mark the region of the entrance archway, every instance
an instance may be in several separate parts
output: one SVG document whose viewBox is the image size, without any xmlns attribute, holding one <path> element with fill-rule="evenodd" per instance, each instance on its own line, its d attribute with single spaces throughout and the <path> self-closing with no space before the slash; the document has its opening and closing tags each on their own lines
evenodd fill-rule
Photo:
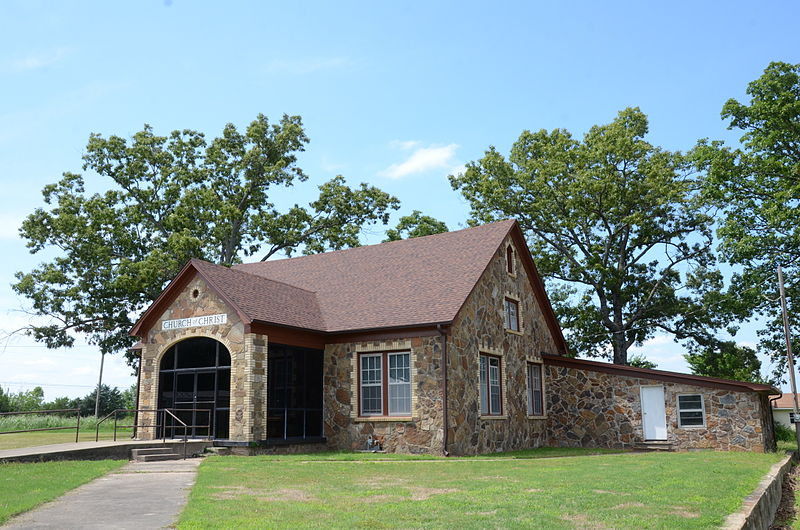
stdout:
<svg viewBox="0 0 800 530">
<path fill-rule="evenodd" d="M 223 439 L 228 438 L 231 360 L 229 351 L 221 342 L 205 337 L 191 337 L 175 344 L 163 355 L 159 368 L 159 409 L 169 409 L 182 421 L 188 425 L 187 434 L 192 437 Z M 168 414 L 165 413 L 161 436 L 172 437 L 183 436 L 183 426 Z"/>
</svg>

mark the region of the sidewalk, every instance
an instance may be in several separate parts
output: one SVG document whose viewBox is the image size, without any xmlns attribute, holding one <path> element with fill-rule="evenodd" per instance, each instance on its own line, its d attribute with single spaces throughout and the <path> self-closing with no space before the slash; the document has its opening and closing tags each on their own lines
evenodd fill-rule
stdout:
<svg viewBox="0 0 800 530">
<path fill-rule="evenodd" d="M 128 459 L 130 455 L 130 450 L 135 448 L 156 447 L 164 447 L 162 440 L 142 441 L 138 440 L 123 439 L 115 441 L 107 440 L 73 442 L 0 450 L 0 462 L 17 462 L 67 459 L 78 460 L 107 459 Z M 188 454 L 202 452 L 203 448 L 212 445 L 210 441 L 188 441 Z M 179 444 L 174 452 L 182 453 L 183 442 L 179 440 L 173 440 L 167 439 L 166 444 Z"/>
<path fill-rule="evenodd" d="M 47 528 L 70 529 L 134 529 L 138 530 L 167 527 L 174 524 L 187 501 L 189 492 L 196 479 L 197 468 L 202 459 L 192 459 L 158 462 L 131 462 L 117 471 L 99 478 L 33 510 L 11 519 L 3 529 L 32 529 Z"/>
</svg>

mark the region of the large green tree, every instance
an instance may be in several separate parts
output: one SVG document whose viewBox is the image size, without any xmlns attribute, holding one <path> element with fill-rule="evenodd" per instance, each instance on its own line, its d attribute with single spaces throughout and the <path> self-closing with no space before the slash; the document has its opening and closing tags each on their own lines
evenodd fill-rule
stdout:
<svg viewBox="0 0 800 530">
<path fill-rule="evenodd" d="M 612 359 L 614 363 L 628 364 L 628 350 L 659 332 L 667 332 L 679 340 L 713 341 L 713 331 L 724 323 L 717 313 L 703 308 L 717 297 L 723 279 L 714 266 L 711 228 L 713 220 L 695 199 L 699 183 L 683 155 L 656 147 L 645 140 L 648 129 L 648 119 L 637 107 L 622 110 L 611 124 L 592 127 L 580 141 L 565 130 L 523 132 L 512 148 L 508 160 L 492 146 L 481 159 L 468 164 L 464 175 L 450 177 L 451 183 L 470 203 L 473 223 L 514 217 L 525 233 L 540 271 L 546 279 L 573 353 Z"/>
<path fill-rule="evenodd" d="M 776 265 L 782 264 L 787 280 L 789 314 L 794 316 L 800 308 L 800 187 L 800 64 L 773 62 L 765 70 L 763 75 L 749 84 L 746 91 L 750 101 L 742 103 L 734 99 L 727 100 L 722 110 L 722 118 L 729 121 L 728 128 L 742 133 L 738 147 L 727 146 L 721 141 L 700 141 L 693 154 L 697 163 L 708 174 L 705 195 L 723 211 L 718 231 L 721 254 L 729 262 L 738 266 L 731 288 L 733 309 L 742 317 L 753 315 L 761 317 L 766 324 L 761 331 L 760 349 L 776 359 L 779 373 L 785 358 L 782 321 L 777 296 Z"/>
<path fill-rule="evenodd" d="M 14 290 L 29 300 L 31 313 L 46 320 L 24 330 L 50 347 L 71 346 L 79 333 L 106 353 L 125 349 L 132 343 L 127 334 L 138 313 L 152 301 L 189 258 L 197 257 L 228 266 L 248 255 L 266 259 L 276 253 L 313 252 L 357 246 L 363 225 L 388 222 L 390 210 L 398 208 L 399 200 L 366 183 L 351 189 L 340 175 L 321 185 L 318 198 L 308 205 L 281 209 L 270 200 L 270 191 L 308 179 L 296 162 L 308 141 L 299 116 L 285 116 L 274 124 L 261 114 L 242 132 L 229 123 L 218 138 L 207 141 L 202 133 L 189 130 L 175 131 L 167 136 L 157 136 L 148 125 L 129 140 L 116 136 L 91 135 L 83 159 L 83 168 L 89 175 L 65 173 L 59 182 L 43 188 L 45 206 L 37 209 L 24 221 L 20 232 L 31 252 L 54 251 L 55 256 L 28 272 L 18 272 Z"/>
<path fill-rule="evenodd" d="M 420 210 L 414 210 L 410 215 L 402 216 L 395 227 L 386 231 L 386 238 L 384 242 L 400 240 L 405 238 L 408 239 L 441 233 L 448 232 L 448 228 L 445 223 L 427 215 L 423 215 Z"/>
</svg>

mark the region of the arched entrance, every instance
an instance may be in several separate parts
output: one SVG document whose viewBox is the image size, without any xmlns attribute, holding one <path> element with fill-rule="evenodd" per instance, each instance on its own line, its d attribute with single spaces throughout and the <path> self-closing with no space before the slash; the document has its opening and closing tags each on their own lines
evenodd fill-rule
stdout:
<svg viewBox="0 0 800 530">
<path fill-rule="evenodd" d="M 170 409 L 179 419 L 191 427 L 186 431 L 190 437 L 210 437 L 216 439 L 228 439 L 230 391 L 231 358 L 227 348 L 216 340 L 205 337 L 192 337 L 174 344 L 163 356 L 160 365 L 159 376 L 158 409 Z M 168 414 L 165 414 L 162 435 L 168 437 L 183 437 L 183 427 Z"/>
</svg>

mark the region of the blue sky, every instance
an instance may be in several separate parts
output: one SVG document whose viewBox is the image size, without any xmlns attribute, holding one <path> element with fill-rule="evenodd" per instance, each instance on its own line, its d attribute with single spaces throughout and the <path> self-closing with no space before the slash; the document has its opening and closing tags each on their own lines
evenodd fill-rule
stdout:
<svg viewBox="0 0 800 530">
<path fill-rule="evenodd" d="M 301 3 L 165 1 L 143 0 L 134 2 L 3 2 L 0 6 L 0 229 L 0 329 L 11 330 L 26 320 L 10 287 L 15 271 L 26 270 L 48 256 L 30 256 L 15 232 L 22 218 L 41 203 L 40 189 L 67 171 L 80 171 L 80 158 L 90 132 L 130 136 L 149 122 L 159 134 L 190 127 L 215 137 L 228 121 L 243 127 L 260 112 L 276 119 L 283 113 L 302 115 L 311 142 L 299 161 L 311 180 L 278 197 L 283 204 L 313 200 L 315 186 L 340 173 L 352 184 L 367 181 L 401 198 L 403 214 L 417 208 L 456 227 L 464 225 L 469 210 L 445 177 L 495 144 L 504 153 L 523 129 L 566 128 L 578 136 L 594 124 L 609 122 L 621 108 L 638 105 L 651 119 L 651 142 L 670 149 L 687 150 L 701 137 L 735 140 L 718 116 L 723 103 L 731 96 L 742 100 L 747 83 L 758 77 L 770 61 L 800 62 L 800 8 L 796 2 L 501 2 L 309 2 Z M 48 351 L 25 339 L 14 339 L 0 354 L 0 385 L 13 391 L 43 383 L 48 397 L 85 394 L 96 381 L 99 354 L 85 345 L 70 351 Z M 685 370 L 680 351 L 667 337 L 656 337 L 645 351 L 665 369 Z M 134 381 L 118 355 L 107 361 L 107 382 L 123 387 Z M 378 242 L 383 230 L 374 230 L 364 242 Z M 755 342 L 751 328 L 740 339 Z"/>
</svg>

